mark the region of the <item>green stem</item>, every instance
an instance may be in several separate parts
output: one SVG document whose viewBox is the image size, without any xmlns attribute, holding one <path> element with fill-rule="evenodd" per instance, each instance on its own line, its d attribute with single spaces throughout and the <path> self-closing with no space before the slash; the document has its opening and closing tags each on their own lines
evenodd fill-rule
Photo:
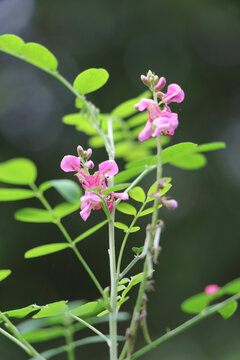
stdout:
<svg viewBox="0 0 240 360">
<path fill-rule="evenodd" d="M 39 354 L 35 348 L 33 348 L 31 344 L 27 342 L 16 326 L 14 326 L 10 320 L 0 311 L 0 316 L 4 321 L 7 328 L 11 331 L 14 336 L 17 341 L 18 339 L 18 345 L 20 346 L 19 341 L 23 346 L 21 346 L 23 348 L 24 345 L 28 350 L 27 353 L 31 356 L 35 357 L 33 358 L 44 360 L 44 358 Z M 7 332 L 4 333 L 8 334 Z M 17 343 L 16 340 L 15 342 Z"/>
<path fill-rule="evenodd" d="M 90 324 L 86 322 L 86 321 L 71 313 L 69 313 L 69 316 L 79 322 L 83 324 L 91 330 L 96 334 L 106 341 L 109 346 L 110 346 L 110 342 L 108 338 L 102 333 L 100 331 Z"/>
<path fill-rule="evenodd" d="M 103 297 L 106 302 L 108 302 L 107 296 L 104 292 L 104 291 L 96 277 L 84 259 L 74 243 L 69 234 L 63 225 L 60 220 L 55 214 L 52 208 L 44 196 L 39 190 L 35 184 L 32 184 L 31 187 L 35 194 L 42 204 L 46 209 L 55 219 L 55 223 L 67 241 L 71 246 L 72 249 L 83 266 L 93 281 L 95 285 Z"/>
<path fill-rule="evenodd" d="M 136 304 L 134 308 L 132 319 L 130 325 L 129 331 L 131 335 L 133 335 L 137 320 L 138 320 L 140 310 L 142 302 L 142 299 L 145 291 L 148 275 L 148 261 L 147 256 L 144 263 L 143 274 L 143 278 L 139 288 Z M 157 185 L 162 175 L 161 150 L 161 135 L 158 135 L 157 140 L 157 173 L 156 177 Z M 159 200 L 155 198 L 154 204 L 154 208 L 152 216 L 151 229 L 151 238 L 150 242 L 152 245 L 154 238 L 154 232 L 157 224 L 158 216 L 158 210 Z M 125 357 L 127 353 L 128 349 L 128 341 L 126 341 L 121 353 L 119 360 L 123 360 Z"/>
<path fill-rule="evenodd" d="M 132 222 L 127 230 L 122 243 L 119 254 L 117 268 L 117 279 L 119 278 L 121 269 L 121 263 L 126 243 L 132 228 L 135 224 L 140 214 L 146 205 L 146 202 L 144 202 L 136 215 L 132 221 Z"/>
<path fill-rule="evenodd" d="M 75 360 L 75 357 L 74 348 L 72 344 L 73 344 L 73 336 L 72 332 L 71 327 L 68 327 L 65 331 L 65 337 L 67 346 L 67 350 L 68 360 Z"/>
<path fill-rule="evenodd" d="M 138 358 L 154 348 L 164 342 L 168 340 L 189 328 L 197 323 L 202 320 L 214 314 L 220 310 L 222 308 L 233 301 L 240 299 L 240 294 L 236 294 L 230 298 L 218 304 L 212 306 L 204 310 L 199 314 L 194 317 L 178 327 L 168 332 L 154 341 L 150 344 L 144 347 L 138 351 L 133 354 L 130 358 L 130 360 L 134 360 Z"/>
<path fill-rule="evenodd" d="M 0 334 L 4 335 L 6 337 L 16 344 L 20 347 L 29 355 L 31 355 L 30 352 L 29 348 L 27 347 L 20 341 L 16 338 L 6 331 L 4 329 L 0 328 Z"/>
</svg>

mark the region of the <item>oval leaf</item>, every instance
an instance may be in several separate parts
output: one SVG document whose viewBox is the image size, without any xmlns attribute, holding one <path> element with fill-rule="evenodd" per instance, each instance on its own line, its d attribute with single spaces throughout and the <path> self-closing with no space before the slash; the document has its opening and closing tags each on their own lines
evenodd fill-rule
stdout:
<svg viewBox="0 0 240 360">
<path fill-rule="evenodd" d="M 61 219 L 62 218 L 74 212 L 80 208 L 81 204 L 80 200 L 75 203 L 62 203 L 58 205 L 54 208 L 54 212 L 56 216 L 57 217 Z"/>
<path fill-rule="evenodd" d="M 33 42 L 26 43 L 28 44 L 23 45 L 21 49 L 21 53 L 27 58 L 27 60 L 36 66 L 46 70 L 56 70 L 58 66 L 58 62 L 55 56 L 45 47 L 39 44 Z"/>
<path fill-rule="evenodd" d="M 112 111 L 112 115 L 117 116 L 123 118 L 127 117 L 137 112 L 137 111 L 138 110 L 134 109 L 134 105 L 142 99 L 140 98 L 146 98 L 151 96 L 151 94 L 148 90 L 137 97 L 126 101 L 119 105 Z"/>
<path fill-rule="evenodd" d="M 226 148 L 226 144 L 223 142 L 214 142 L 210 143 L 204 144 L 198 146 L 196 150 L 198 152 L 204 152 L 213 151 Z"/>
<path fill-rule="evenodd" d="M 234 314 L 237 309 L 238 305 L 237 301 L 234 301 L 230 303 L 221 308 L 218 312 L 221 314 L 224 319 L 228 319 L 229 318 Z"/>
<path fill-rule="evenodd" d="M 104 69 L 100 68 L 99 69 L 95 68 L 91 68 L 80 73 L 77 77 L 74 82 L 74 87 L 80 94 L 84 95 L 92 92 L 97 90 L 103 86 L 107 81 L 109 77 L 109 76 L 108 72 Z"/>
<path fill-rule="evenodd" d="M 21 53 L 21 49 L 24 44 L 24 41 L 19 37 L 15 35 L 10 34 L 7 34 L 0 36 L 0 49 L 4 51 L 5 50 L 8 52 L 20 54 Z"/>
<path fill-rule="evenodd" d="M 168 147 L 162 151 L 162 164 L 165 164 L 173 161 L 176 159 L 189 154 L 193 152 L 197 149 L 197 145 L 193 143 L 189 142 L 184 142 L 186 143 L 181 143 L 171 146 Z"/>
<path fill-rule="evenodd" d="M 35 195 L 33 191 L 25 189 L 7 188 L 0 188 L 0 201 L 12 201 L 26 199 L 34 197 Z"/>
<path fill-rule="evenodd" d="M 233 295 L 237 293 L 240 293 L 240 278 L 238 278 L 234 280 L 225 285 L 222 289 L 222 291 L 224 294 L 228 294 Z"/>
<path fill-rule="evenodd" d="M 114 177 L 114 180 L 116 184 L 123 183 L 121 182 L 127 181 L 135 176 L 140 174 L 141 173 L 145 170 L 145 166 L 141 166 L 139 167 L 123 171 L 118 174 Z"/>
<path fill-rule="evenodd" d="M 128 226 L 120 222 L 114 222 L 114 226 L 117 228 L 125 231 L 128 230 Z"/>
<path fill-rule="evenodd" d="M 31 161 L 27 159 L 23 158 L 15 158 L 17 159 L 12 159 L 2 163 L 0 163 L 0 181 L 3 182 L 11 184 L 28 185 L 34 183 L 36 179 L 37 175 L 37 170 L 35 164 Z"/>
<path fill-rule="evenodd" d="M 11 274 L 11 270 L 7 269 L 4 269 L 0 270 L 0 281 L 2 281 L 6 278 Z"/>
<path fill-rule="evenodd" d="M 140 187 L 136 187 L 132 189 L 129 192 L 130 197 L 136 201 L 140 202 L 144 202 L 146 197 L 144 190 Z"/>
<path fill-rule="evenodd" d="M 140 227 L 138 226 L 134 226 L 136 227 L 132 227 L 129 231 L 131 233 L 132 233 L 136 232 L 140 230 Z"/>
<path fill-rule="evenodd" d="M 108 223 L 108 220 L 104 220 L 106 221 L 103 221 L 89 229 L 80 235 L 74 240 L 74 244 L 75 244 L 84 239 L 88 237 L 92 234 L 94 233 L 101 228 L 106 224 Z"/>
<path fill-rule="evenodd" d="M 152 213 L 154 211 L 154 207 L 150 207 L 152 208 L 149 208 L 145 210 L 140 213 L 139 217 L 145 216 Z M 162 207 L 161 203 L 158 207 L 158 209 Z"/>
<path fill-rule="evenodd" d="M 97 315 L 105 309 L 105 307 L 100 303 L 96 301 L 92 301 L 94 302 L 89 302 L 76 308 L 70 311 L 75 315 L 78 316 L 81 318 L 91 317 Z"/>
<path fill-rule="evenodd" d="M 16 220 L 25 222 L 42 223 L 49 223 L 54 221 L 54 217 L 47 211 L 42 209 L 32 208 L 23 208 L 14 213 L 14 217 Z"/>
<path fill-rule="evenodd" d="M 189 154 L 176 159 L 172 161 L 170 161 L 170 164 L 179 168 L 186 170 L 196 170 L 201 168 L 205 166 L 207 162 L 207 160 L 205 156 L 201 154 Z"/>
<path fill-rule="evenodd" d="M 208 295 L 204 293 L 201 293 L 189 298 L 182 303 L 181 308 L 184 312 L 192 314 L 196 314 L 199 313 L 207 307 L 207 306 L 213 298 L 213 297 Z"/>
<path fill-rule="evenodd" d="M 18 318 L 20 319 L 25 317 L 29 314 L 35 311 L 37 311 L 41 309 L 42 307 L 35 304 L 33 304 L 26 307 L 18 309 L 8 311 L 4 312 L 4 315 L 7 317 L 11 317 Z M 1 319 L 0 321 L 1 323 Z"/>
<path fill-rule="evenodd" d="M 52 243 L 54 244 L 49 244 L 40 246 L 29 250 L 24 254 L 24 256 L 26 259 L 38 257 L 58 252 L 65 249 L 69 247 L 69 244 L 65 243 Z"/>
<path fill-rule="evenodd" d="M 127 214 L 132 215 L 136 215 L 136 211 L 137 212 L 135 208 L 131 205 L 127 203 L 121 203 L 117 205 L 116 209 L 121 212 Z"/>
<path fill-rule="evenodd" d="M 67 301 L 57 301 L 59 302 L 52 303 L 47 305 L 43 307 L 42 308 L 37 314 L 32 317 L 34 318 L 39 318 L 55 316 L 63 314 L 68 311 L 68 306 L 66 305 Z"/>
</svg>

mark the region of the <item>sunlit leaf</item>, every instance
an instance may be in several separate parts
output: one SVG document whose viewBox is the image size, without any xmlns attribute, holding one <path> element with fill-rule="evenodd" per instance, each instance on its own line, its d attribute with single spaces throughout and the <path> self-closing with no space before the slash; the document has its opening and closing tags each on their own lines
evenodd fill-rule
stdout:
<svg viewBox="0 0 240 360">
<path fill-rule="evenodd" d="M 78 201 L 74 203 L 62 203 L 58 205 L 54 208 L 54 212 L 57 218 L 62 218 L 76 211 L 80 208 L 82 202 Z"/>
<path fill-rule="evenodd" d="M 232 301 L 234 302 L 231 302 L 223 307 L 219 310 L 218 311 L 222 316 L 224 319 L 228 319 L 229 318 L 234 314 L 237 309 L 238 305 L 237 301 Z"/>
<path fill-rule="evenodd" d="M 79 74 L 75 80 L 73 86 L 74 84 L 74 88 L 81 94 L 84 95 L 92 92 L 97 90 L 103 86 L 107 81 L 109 77 L 109 76 L 108 72 L 104 69 L 100 68 L 93 68 L 86 70 Z"/>
<path fill-rule="evenodd" d="M 82 191 L 79 185 L 75 182 L 71 180 L 67 179 L 60 179 L 56 180 L 51 180 L 50 182 L 52 186 L 56 189 L 65 200 L 71 203 L 75 203 L 80 200 L 81 194 L 82 196 Z"/>
<path fill-rule="evenodd" d="M 49 223 L 54 221 L 54 218 L 52 214 L 50 214 L 47 210 L 34 208 L 23 208 L 14 213 L 14 217 L 16 220 L 25 222 L 42 223 Z"/>
<path fill-rule="evenodd" d="M 222 296 L 223 294 L 221 290 L 219 290 L 216 294 L 212 295 L 209 295 L 204 293 L 200 293 L 187 299 L 182 303 L 181 308 L 184 312 L 192 314 L 197 314 L 199 313 L 207 307 L 210 302 Z"/>
<path fill-rule="evenodd" d="M 120 222 L 114 222 L 114 226 L 119 229 L 123 230 L 127 230 L 128 228 L 128 226 L 127 225 Z"/>
<path fill-rule="evenodd" d="M 76 308 L 70 311 L 73 313 L 73 314 L 81 318 L 84 318 L 93 316 L 97 315 L 105 309 L 105 308 L 102 304 L 102 303 L 95 301 L 91 302 L 89 302 Z"/>
<path fill-rule="evenodd" d="M 141 173 L 145 170 L 145 166 L 141 166 L 139 167 L 123 171 L 116 175 L 114 179 L 115 183 L 116 184 L 123 183 L 121 182 L 127 181 L 132 178 Z"/>
<path fill-rule="evenodd" d="M 106 221 L 101 222 L 98 224 L 92 227 L 83 233 L 78 236 L 74 241 L 75 244 L 82 240 L 86 238 L 101 228 L 106 224 L 108 223 L 108 220 L 104 220 Z"/>
<path fill-rule="evenodd" d="M 49 340 L 51 340 L 64 336 L 65 332 L 65 329 L 61 326 L 51 326 L 53 327 L 45 328 L 41 328 L 32 330 L 25 333 L 23 335 L 25 339 L 26 340 L 31 343 L 42 342 Z"/>
<path fill-rule="evenodd" d="M 47 317 L 54 316 L 58 315 L 63 314 L 68 311 L 67 301 L 57 301 L 59 302 L 55 302 L 42 307 L 42 308 L 38 313 L 33 316 L 34 319 L 38 318 L 42 318 Z"/>
<path fill-rule="evenodd" d="M 137 212 L 135 208 L 131 205 L 125 202 L 121 202 L 121 203 L 117 205 L 116 209 L 121 212 L 129 215 L 136 215 L 136 211 Z"/>
<path fill-rule="evenodd" d="M 33 191 L 26 189 L 8 188 L 0 188 L 0 201 L 12 201 L 26 199 L 34 197 L 35 195 Z"/>
<path fill-rule="evenodd" d="M 136 275 L 131 277 L 130 281 L 125 290 L 123 291 L 122 296 L 123 297 L 125 297 L 128 292 L 132 289 L 132 287 L 138 284 L 142 281 L 144 274 L 142 271 L 141 273 L 140 273 Z"/>
<path fill-rule="evenodd" d="M 198 146 L 196 150 L 198 152 L 204 152 L 213 151 L 226 148 L 226 144 L 223 142 L 214 142 L 210 143 L 204 144 Z"/>
<path fill-rule="evenodd" d="M 199 154 L 195 153 L 197 154 L 192 154 L 186 155 L 182 157 L 176 159 L 170 162 L 171 165 L 178 167 L 182 169 L 189 170 L 196 170 L 201 168 L 205 166 L 207 162 L 207 160 L 205 156 L 201 154 Z"/>
<path fill-rule="evenodd" d="M 96 148 L 100 148 L 104 146 L 104 141 L 102 137 L 98 135 L 94 136 L 93 136 L 89 138 L 88 143 L 90 147 Z"/>
<path fill-rule="evenodd" d="M 65 243 L 53 243 L 51 244 L 50 244 L 39 246 L 29 250 L 25 253 L 24 257 L 28 259 L 42 256 L 58 252 L 65 249 L 69 247 L 69 244 Z"/>
<path fill-rule="evenodd" d="M 35 164 L 31 161 L 27 159 L 23 158 L 15 158 L 2 163 L 0 163 L 0 181 L 5 183 L 23 185 L 28 185 L 34 183 L 36 179 L 37 175 L 37 170 Z"/>
<path fill-rule="evenodd" d="M 62 120 L 63 122 L 64 123 L 68 125 L 72 125 L 76 126 L 77 130 L 80 131 L 81 131 L 88 135 L 93 135 L 97 134 L 97 132 L 93 126 L 79 113 L 72 113 L 74 114 L 69 114 L 64 116 Z"/>
<path fill-rule="evenodd" d="M 146 197 L 145 193 L 143 189 L 141 187 L 137 186 L 138 187 L 135 187 L 129 191 L 129 196 L 136 201 L 140 202 L 144 202 Z"/>
<path fill-rule="evenodd" d="M 181 143 L 171 146 L 168 147 L 162 151 L 162 164 L 165 164 L 173 161 L 176 159 L 189 154 L 195 151 L 197 147 L 197 145 L 193 143 L 189 142 L 184 142 L 186 143 Z"/>
<path fill-rule="evenodd" d="M 134 226 L 136 227 L 132 227 L 129 231 L 129 233 L 133 233 L 139 231 L 140 229 L 140 227 L 138 226 Z"/>
<path fill-rule="evenodd" d="M 20 319 L 25 317 L 29 314 L 36 311 L 40 310 L 43 307 L 35 304 L 33 304 L 26 307 L 18 309 L 7 311 L 3 313 L 6 317 L 10 318 L 12 317 L 16 318 L 20 318 Z M 2 322 L 2 319 L 0 319 L 0 322 Z"/>
<path fill-rule="evenodd" d="M 145 165 L 155 165 L 156 161 L 156 156 L 146 156 L 148 157 L 141 158 L 130 162 L 126 164 L 126 168 L 129 169 L 134 168 Z"/>
<path fill-rule="evenodd" d="M 152 208 L 149 208 L 145 210 L 144 210 L 140 213 L 139 217 L 145 216 L 150 214 L 154 211 L 154 207 L 150 207 Z M 162 207 L 161 203 L 158 207 L 158 209 Z"/>
<path fill-rule="evenodd" d="M 0 272 L 0 281 L 2 281 L 6 278 L 11 274 L 11 270 L 7 269 L 1 269 Z"/>
<path fill-rule="evenodd" d="M 4 50 L 19 54 L 21 53 L 21 49 L 24 44 L 24 41 L 19 37 L 15 35 L 9 34 L 5 34 L 7 35 L 1 35 L 0 38 L 0 50 Z"/>
<path fill-rule="evenodd" d="M 58 66 L 58 62 L 55 56 L 45 47 L 39 44 L 33 42 L 29 42 L 22 46 L 21 51 L 21 52 L 27 59 L 30 62 L 36 66 L 46 70 L 50 69 L 51 70 L 56 70 Z"/>
<path fill-rule="evenodd" d="M 233 295 L 239 293 L 240 293 L 240 278 L 238 278 L 226 284 L 222 289 L 222 290 L 224 293 L 225 294 Z"/>
<path fill-rule="evenodd" d="M 141 112 L 143 113 L 138 113 L 138 114 L 133 116 L 129 119 L 128 119 L 127 123 L 130 128 L 132 128 L 136 126 L 141 125 L 146 123 L 148 119 L 148 114 L 145 112 Z M 155 141 L 155 146 L 156 144 L 156 139 Z"/>
<path fill-rule="evenodd" d="M 138 110 L 134 109 L 134 105 L 141 100 L 141 98 L 145 97 L 150 97 L 151 94 L 148 90 L 137 97 L 133 99 L 128 100 L 119 105 L 112 111 L 112 115 L 121 117 L 122 118 L 128 117 L 129 116 L 137 112 L 137 111 Z"/>
</svg>

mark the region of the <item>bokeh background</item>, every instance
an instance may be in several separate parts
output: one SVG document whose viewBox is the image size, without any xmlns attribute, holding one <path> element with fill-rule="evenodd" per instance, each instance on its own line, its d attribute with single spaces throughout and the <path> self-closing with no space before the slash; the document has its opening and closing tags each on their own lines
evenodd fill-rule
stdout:
<svg viewBox="0 0 240 360">
<path fill-rule="evenodd" d="M 166 76 L 168 81 L 179 83 L 186 93 L 186 99 L 178 108 L 180 125 L 171 143 L 186 141 L 201 143 L 220 140 L 227 142 L 227 149 L 214 153 L 208 153 L 208 166 L 200 170 L 189 172 L 170 167 L 165 168 L 164 175 L 174 177 L 171 195 L 179 201 L 179 209 L 174 212 L 161 212 L 167 228 L 162 238 L 162 251 L 159 264 L 155 272 L 155 291 L 149 295 L 148 314 L 152 339 L 190 318 L 180 310 L 180 303 L 186 298 L 202 290 L 209 283 L 223 284 L 239 276 L 240 243 L 239 230 L 239 185 L 240 175 L 239 152 L 240 125 L 239 118 L 240 89 L 239 76 L 240 54 L 240 9 L 239 0 L 172 0 L 168 1 L 156 0 L 85 1 L 79 0 L 0 0 L 0 34 L 11 33 L 21 36 L 25 41 L 37 41 L 49 48 L 59 59 L 61 72 L 72 82 L 80 71 L 93 67 L 104 67 L 110 72 L 110 80 L 103 88 L 89 97 L 104 112 L 108 112 L 121 102 L 137 95 L 145 90 L 138 77 L 149 69 L 161 76 Z M 0 57 L 0 162 L 15 157 L 27 157 L 35 162 L 39 170 L 38 183 L 50 179 L 72 177 L 61 172 L 59 166 L 61 158 L 66 154 L 75 154 L 76 145 L 88 146 L 86 136 L 61 123 L 62 115 L 74 112 L 74 98 L 61 84 L 36 68 L 2 53 Z M 0 268 L 11 268 L 14 274 L 2 283 L 0 289 L 0 310 L 7 310 L 33 303 L 44 304 L 58 300 L 95 299 L 98 295 L 88 276 L 71 253 L 65 252 L 33 260 L 24 260 L 23 253 L 30 248 L 42 244 L 61 241 L 61 235 L 53 225 L 39 225 L 16 222 L 13 218 L 14 211 L 25 206 L 38 206 L 37 202 L 29 200 L 16 203 L 0 203 Z M 218 316 L 209 319 L 151 352 L 142 359 L 187 360 L 240 360 L 240 346 L 239 339 L 240 325 L 239 310 L 231 320 L 224 321 Z M 81 250 L 95 270 L 104 286 L 109 283 L 107 247 L 107 239 L 103 230 L 79 245 Z M 65 223 L 72 235 L 76 236 L 101 218 L 102 214 L 94 213 L 87 224 L 83 224 L 78 214 L 66 219 Z M 0 360 L 27 359 L 26 355 L 4 338 L 0 337 Z M 104 344 L 81 348 L 77 353 L 79 359 L 98 359 L 104 360 L 108 358 Z M 141 235 L 130 236 L 129 247 L 141 245 L 145 234 L 143 229 Z M 103 150 L 95 152 L 93 159 L 96 163 L 107 158 Z M 55 192 L 49 193 L 50 199 L 54 204 L 60 200 Z M 143 183 L 146 188 L 152 180 L 149 176 Z M 131 301 L 124 306 L 127 312 L 133 305 Z M 118 246 L 121 241 L 120 231 L 117 236 Z M 121 327 L 122 334 L 127 326 L 126 322 Z M 129 249 L 129 259 L 132 255 Z"/>
</svg>

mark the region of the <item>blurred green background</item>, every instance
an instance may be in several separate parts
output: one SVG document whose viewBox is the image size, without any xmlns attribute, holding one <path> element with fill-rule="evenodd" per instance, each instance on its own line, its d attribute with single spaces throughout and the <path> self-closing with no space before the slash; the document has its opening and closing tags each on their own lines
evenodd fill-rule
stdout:
<svg viewBox="0 0 240 360">
<path fill-rule="evenodd" d="M 37 41 L 49 48 L 57 57 L 60 63 L 59 69 L 71 82 L 79 72 L 90 67 L 104 67 L 110 72 L 110 80 L 103 88 L 89 97 L 103 112 L 108 112 L 121 102 L 138 95 L 145 90 L 138 77 L 149 69 L 161 76 L 166 76 L 168 82 L 175 82 L 181 85 L 186 95 L 185 101 L 174 109 L 179 112 L 180 125 L 170 144 L 182 141 L 201 143 L 220 140 L 227 142 L 227 150 L 207 154 L 209 166 L 194 172 L 189 172 L 166 166 L 163 175 L 174 177 L 171 195 L 179 201 L 179 209 L 174 212 L 163 211 L 161 217 L 165 220 L 166 230 L 162 237 L 162 251 L 159 263 L 154 275 L 156 291 L 149 295 L 148 314 L 152 339 L 164 333 L 167 328 L 173 328 L 190 317 L 180 311 L 180 303 L 186 298 L 202 290 L 209 283 L 223 284 L 239 276 L 240 241 L 239 234 L 239 182 L 240 178 L 239 147 L 240 128 L 239 115 L 240 90 L 239 81 L 240 49 L 240 9 L 239 0 L 171 0 L 167 1 L 157 0 L 84 1 L 80 0 L 0 0 L 0 34 L 13 33 L 20 36 L 26 41 Z M 74 98 L 61 84 L 36 68 L 0 53 L 0 162 L 15 157 L 28 157 L 36 163 L 39 170 L 38 183 L 55 178 L 73 178 L 60 170 L 59 164 L 64 154 L 75 154 L 77 144 L 87 147 L 87 137 L 61 122 L 62 115 L 74 112 Z M 38 206 L 37 202 L 29 200 L 16 203 L 0 203 L 0 268 L 11 268 L 14 274 L 0 285 L 0 309 L 5 310 L 23 306 L 33 303 L 44 304 L 58 300 L 93 299 L 99 296 L 88 276 L 71 253 L 66 252 L 27 261 L 22 257 L 25 251 L 37 245 L 61 241 L 61 235 L 53 225 L 39 225 L 16 222 L 13 218 L 14 211 L 25 206 Z M 240 360 L 240 345 L 239 338 L 240 324 L 239 310 L 232 319 L 224 321 L 218 316 L 214 316 L 148 354 L 142 359 L 187 360 Z M 107 245 L 105 231 L 101 231 L 79 245 L 81 250 L 95 270 L 104 287 L 109 283 Z M 104 216 L 96 212 L 91 215 L 91 219 L 85 225 L 78 214 L 66 219 L 65 223 L 74 237 Z M 0 337 L 0 360 L 27 359 L 25 354 L 4 338 Z M 79 359 L 108 359 L 104 344 L 81 348 L 77 353 Z M 143 229 L 141 235 L 131 236 L 129 240 L 129 249 L 133 246 L 141 246 L 145 234 Z M 92 157 L 95 163 L 106 159 L 106 152 L 97 150 Z M 49 198 L 54 203 L 58 203 L 60 199 L 53 191 Z M 144 186 L 149 186 L 152 180 L 151 175 L 144 180 Z M 126 311 L 131 310 L 133 305 L 131 301 L 124 306 Z M 120 230 L 117 234 L 118 247 L 122 239 Z M 124 323 L 120 327 L 123 334 L 128 323 Z M 129 261 L 133 254 L 128 250 Z"/>
</svg>

